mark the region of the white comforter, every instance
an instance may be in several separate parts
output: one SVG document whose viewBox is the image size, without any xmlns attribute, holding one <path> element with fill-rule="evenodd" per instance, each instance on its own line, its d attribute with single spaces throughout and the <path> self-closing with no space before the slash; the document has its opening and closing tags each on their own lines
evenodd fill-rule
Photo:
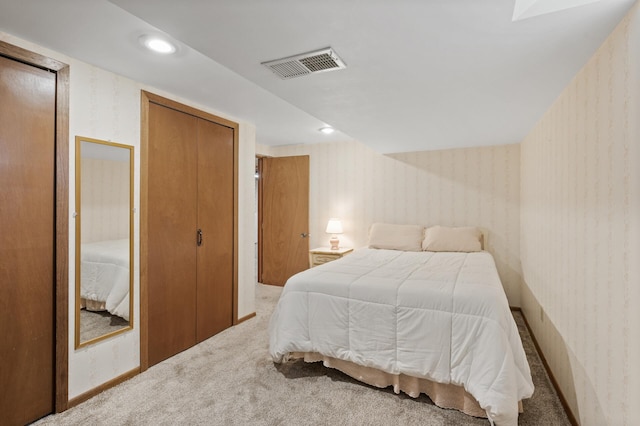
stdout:
<svg viewBox="0 0 640 426">
<path fill-rule="evenodd" d="M 290 352 L 314 352 L 395 374 L 399 373 L 462 386 L 475 397 L 490 419 L 499 425 L 517 425 L 518 401 L 530 397 L 533 392 L 533 385 L 525 353 L 492 257 L 489 253 L 443 253 L 361 249 L 341 259 L 300 273 L 288 280 L 270 322 L 270 354 L 275 362 L 282 362 Z"/>
<path fill-rule="evenodd" d="M 129 239 L 112 240 L 81 244 L 81 297 L 90 300 L 105 303 L 106 310 L 129 321 L 129 283 L 130 279 L 129 266 Z"/>
</svg>

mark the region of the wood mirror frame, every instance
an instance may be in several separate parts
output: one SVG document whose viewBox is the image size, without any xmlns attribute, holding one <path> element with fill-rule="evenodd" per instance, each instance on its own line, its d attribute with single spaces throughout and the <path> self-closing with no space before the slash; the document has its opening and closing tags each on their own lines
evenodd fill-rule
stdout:
<svg viewBox="0 0 640 426">
<path fill-rule="evenodd" d="M 80 348 L 133 329 L 133 213 L 134 147 L 80 136 L 76 136 L 76 175 L 75 228 L 76 232 L 75 251 L 75 349 Z"/>
</svg>

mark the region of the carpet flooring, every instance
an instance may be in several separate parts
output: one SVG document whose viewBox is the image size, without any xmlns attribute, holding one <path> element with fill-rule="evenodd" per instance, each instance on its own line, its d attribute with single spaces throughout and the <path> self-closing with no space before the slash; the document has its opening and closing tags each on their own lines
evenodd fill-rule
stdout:
<svg viewBox="0 0 640 426">
<path fill-rule="evenodd" d="M 257 303 L 257 316 L 169 359 L 152 367 L 145 372 L 65 412 L 43 418 L 36 425 L 173 425 L 177 424 L 194 425 L 420 425 L 428 426 L 489 425 L 489 420 L 470 417 L 454 410 L 447 410 L 437 407 L 425 396 L 414 399 L 402 394 L 396 396 L 390 388 L 378 389 L 356 381 L 338 371 L 323 367 L 321 363 L 306 363 L 302 360 L 282 365 L 273 364 L 268 353 L 268 321 L 281 291 L 279 287 L 258 285 L 256 289 Z M 536 389 L 532 398 L 524 401 L 524 413 L 520 415 L 519 425 L 566 425 L 570 424 L 537 354 L 520 314 L 514 313 L 531 368 Z"/>
<path fill-rule="evenodd" d="M 129 326 L 129 322 L 128 321 L 120 317 L 113 315 L 106 311 L 94 312 L 83 309 L 80 312 L 80 321 L 81 325 L 80 332 L 80 341 L 83 342 L 96 338 Z"/>
</svg>

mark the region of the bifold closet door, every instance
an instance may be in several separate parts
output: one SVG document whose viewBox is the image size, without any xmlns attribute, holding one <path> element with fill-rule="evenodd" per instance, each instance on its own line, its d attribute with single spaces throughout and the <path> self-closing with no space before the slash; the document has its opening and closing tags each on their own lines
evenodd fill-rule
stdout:
<svg viewBox="0 0 640 426">
<path fill-rule="evenodd" d="M 197 118 L 169 108 L 151 103 L 149 109 L 148 192 L 148 341 L 149 365 L 153 365 L 194 345 L 196 341 L 196 244 L 197 196 Z"/>
<path fill-rule="evenodd" d="M 202 240 L 197 250 L 197 341 L 200 342 L 231 326 L 232 322 L 233 238 L 234 225 L 233 220 L 234 190 L 233 184 L 234 164 L 233 129 L 202 119 L 198 119 L 198 227 L 202 232 Z"/>
<path fill-rule="evenodd" d="M 231 326 L 233 321 L 234 223 L 234 129 L 166 107 L 151 103 L 149 111 L 148 189 L 148 346 L 149 365 L 153 365 L 198 343 Z"/>
<path fill-rule="evenodd" d="M 56 74 L 0 56 L 0 290 L 2 295 L 0 301 L 0 424 L 26 424 L 52 412 L 54 405 L 54 264 L 55 218 L 54 213 L 55 191 L 54 162 L 55 158 Z"/>
</svg>

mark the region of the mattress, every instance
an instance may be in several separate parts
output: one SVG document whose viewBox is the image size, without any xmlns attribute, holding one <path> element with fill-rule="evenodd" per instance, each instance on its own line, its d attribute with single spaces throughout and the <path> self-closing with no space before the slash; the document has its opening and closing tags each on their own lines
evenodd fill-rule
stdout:
<svg viewBox="0 0 640 426">
<path fill-rule="evenodd" d="M 270 322 L 270 354 L 275 362 L 283 362 L 294 352 L 312 352 L 394 374 L 427 379 L 439 383 L 461 386 L 476 399 L 491 421 L 501 425 L 517 425 L 519 401 L 533 395 L 533 384 L 525 353 L 492 257 L 488 252 L 462 253 L 407 252 L 391 250 L 361 249 L 341 259 L 300 273 L 288 279 Z"/>
<path fill-rule="evenodd" d="M 130 275 L 129 271 L 130 259 L 129 239 L 112 240 L 89 243 L 83 243 L 81 247 L 81 296 L 84 306 L 91 310 L 91 306 L 96 310 L 106 310 L 110 313 L 129 320 L 129 289 Z"/>
</svg>

